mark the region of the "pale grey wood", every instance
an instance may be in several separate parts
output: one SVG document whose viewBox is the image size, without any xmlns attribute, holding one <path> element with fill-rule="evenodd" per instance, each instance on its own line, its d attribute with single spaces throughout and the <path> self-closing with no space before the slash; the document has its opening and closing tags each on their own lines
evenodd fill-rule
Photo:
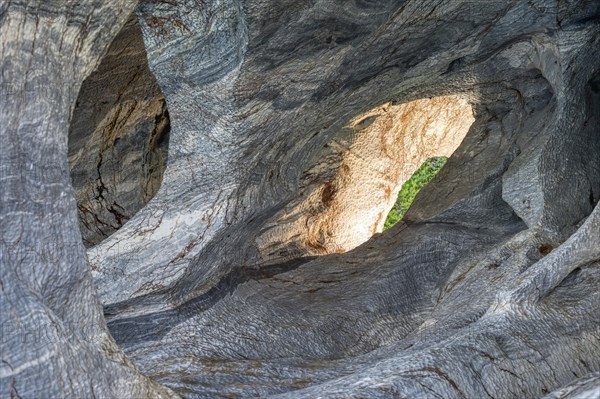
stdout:
<svg viewBox="0 0 600 399">
<path fill-rule="evenodd" d="M 128 16 L 115 12 L 116 1 L 95 9 L 99 19 L 90 29 L 105 32 L 107 38 L 68 51 L 46 45 L 53 58 L 41 65 L 8 52 L 31 46 L 34 21 L 10 26 L 2 22 L 3 87 L 21 71 L 32 71 L 17 79 L 23 87 L 37 75 L 57 93 L 43 97 L 39 88 L 2 110 L 3 156 L 3 227 L 2 318 L 19 323 L 12 338 L 49 320 L 94 343 L 106 338 L 96 299 L 101 298 L 108 327 L 118 346 L 144 375 L 186 397 L 279 397 L 541 398 L 565 387 L 594 392 L 598 379 L 577 380 L 600 370 L 600 130 L 600 42 L 600 3 L 589 1 L 370 1 L 147 0 L 136 9 L 151 69 L 166 100 L 171 120 L 168 160 L 160 190 L 124 226 L 87 252 L 94 290 L 77 230 L 76 208 L 66 166 L 68 118 L 78 88 Z M 402 223 L 349 252 L 317 257 L 270 237 L 282 252 L 266 255 L 257 241 L 301 195 L 305 174 L 321 161 L 327 177 L 335 174 L 339 163 L 322 162 L 332 141 L 353 140 L 347 125 L 356 117 L 380 105 L 453 94 L 464 96 L 473 107 L 475 120 L 467 136 L 435 180 L 421 192 Z M 106 397 L 168 395 L 127 366 L 116 366 L 108 360 L 118 348 L 95 352 L 60 332 L 55 363 L 42 356 L 54 347 L 44 342 L 37 349 L 16 339 L 3 342 L 2 393 L 15 389 L 39 396 L 45 383 L 58 395 Z M 39 251 L 17 260 L 12 254 L 42 241 L 52 243 L 56 257 L 40 264 Z M 46 175 L 29 177 L 30 158 L 39 166 L 62 160 L 58 183 Z M 23 197 L 40 192 L 37 205 L 20 205 Z M 64 86 L 69 68 L 76 68 L 76 84 Z M 17 7 L 13 18 L 25 18 Z"/>
</svg>

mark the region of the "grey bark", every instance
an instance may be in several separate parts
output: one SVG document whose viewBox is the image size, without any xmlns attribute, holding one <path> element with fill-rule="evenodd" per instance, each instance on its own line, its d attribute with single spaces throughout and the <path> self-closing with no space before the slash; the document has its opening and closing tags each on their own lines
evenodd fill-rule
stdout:
<svg viewBox="0 0 600 399">
<path fill-rule="evenodd" d="M 186 397 L 332 397 L 507 398 L 580 397 L 597 389 L 600 366 L 600 124 L 600 52 L 600 3 L 589 1 L 351 1 L 147 1 L 136 8 L 150 67 L 167 102 L 171 124 L 167 167 L 156 195 L 111 236 L 88 250 L 89 266 L 77 227 L 75 197 L 69 183 L 66 139 L 76 93 L 134 7 L 128 3 L 82 1 L 64 10 L 50 2 L 35 10 L 13 1 L 2 6 L 3 98 L 12 98 L 2 110 L 2 224 L 2 298 L 2 321 L 15 327 L 2 339 L 2 394 L 26 397 L 53 396 L 143 397 L 176 393 Z M 318 257 L 297 250 L 264 256 L 256 241 L 300 195 L 304 175 L 320 162 L 332 140 L 352 137 L 347 127 L 353 118 L 379 105 L 458 93 L 470 101 L 476 118 L 467 136 L 435 180 L 421 192 L 402 223 L 349 252 Z M 23 342 L 23 333 L 44 325 L 48 319 L 58 328 L 53 341 Z M 59 163 L 57 176 L 39 172 Z M 39 247 L 41 242 L 52 246 L 47 260 Z M 63 48 L 54 36 L 69 31 Z M 15 93 L 6 92 L 7 82 L 16 83 Z M 105 319 L 117 345 L 106 334 Z M 87 22 L 75 23 L 94 9 Z"/>
<path fill-rule="evenodd" d="M 2 195 L 0 216 L 2 228 L 1 246 L 0 311 L 2 318 L 0 396 L 14 398 L 69 397 L 170 397 L 172 393 L 139 373 L 118 347 L 108 332 L 91 276 L 78 227 L 75 203 L 67 161 L 67 135 L 70 117 L 81 82 L 92 70 L 135 4 L 127 1 L 11 1 L 0 4 L 0 36 L 2 72 L 0 123 L 2 127 L 2 145 L 0 151 Z"/>
</svg>

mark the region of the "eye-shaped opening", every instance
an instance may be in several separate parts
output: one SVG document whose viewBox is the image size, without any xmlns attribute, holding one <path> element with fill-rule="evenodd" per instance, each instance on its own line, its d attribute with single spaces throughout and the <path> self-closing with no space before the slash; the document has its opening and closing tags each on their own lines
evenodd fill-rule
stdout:
<svg viewBox="0 0 600 399">
<path fill-rule="evenodd" d="M 120 228 L 155 195 L 160 186 L 166 165 L 170 127 L 170 121 L 165 99 L 149 68 L 141 30 L 133 15 L 113 42 L 98 67 L 82 84 L 69 131 L 69 160 L 73 184 L 76 194 L 81 233 L 85 245 L 89 247 L 97 244 Z"/>
<path fill-rule="evenodd" d="M 472 105 L 461 95 L 449 95 L 417 100 L 397 105 L 387 103 L 354 118 L 342 133 L 325 145 L 319 161 L 304 173 L 298 198 L 282 211 L 258 239 L 258 245 L 265 259 L 346 252 L 365 242 L 371 237 L 396 223 L 407 210 L 419 190 L 428 183 L 462 142 L 474 120 Z"/>
</svg>

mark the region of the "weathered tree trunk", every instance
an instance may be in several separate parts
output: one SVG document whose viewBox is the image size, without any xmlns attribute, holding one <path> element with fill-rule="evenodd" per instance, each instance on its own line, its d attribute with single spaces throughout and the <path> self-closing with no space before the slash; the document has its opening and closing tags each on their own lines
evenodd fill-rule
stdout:
<svg viewBox="0 0 600 399">
<path fill-rule="evenodd" d="M 142 373 L 185 397 L 238 397 L 280 395 L 287 397 L 386 397 L 501 398 L 582 397 L 598 388 L 600 348 L 600 52 L 600 3 L 589 1 L 334 1 L 146 0 L 136 8 L 150 68 L 167 103 L 171 124 L 167 167 L 156 195 L 109 238 L 88 250 L 94 287 L 77 227 L 76 208 L 67 165 L 69 118 L 81 82 L 93 69 L 134 6 L 130 3 L 81 1 L 62 9 L 52 2 L 28 7 L 15 1 L 1 7 L 2 91 L 2 156 L 2 318 L 11 329 L 2 337 L 2 393 L 29 396 L 64 396 L 143 397 L 171 392 L 140 375 L 121 353 L 121 349 Z M 392 149 L 403 159 L 422 159 L 431 147 L 442 148 L 438 138 L 471 125 L 468 132 L 442 171 L 420 194 L 402 222 L 347 253 L 318 256 L 352 248 L 380 227 L 377 216 L 386 212 L 408 166 L 381 159 Z M 88 137 L 78 132 L 79 144 L 121 136 L 123 127 L 107 123 Z M 442 104 L 456 98 L 448 108 L 473 110 L 468 112 L 407 112 L 413 104 Z M 25 342 L 24 332 L 43 330 L 49 324 L 56 326 L 52 340 Z M 108 327 L 119 349 L 107 334 L 96 296 L 101 299 Z M 115 40 L 111 55 L 134 44 Z M 93 91 L 82 91 L 80 100 L 93 105 Z M 437 136 L 428 133 L 435 120 L 444 125 Z M 99 204 L 90 214 L 104 216 L 108 206 Z M 398 111 L 397 121 L 377 107 Z M 114 183 L 115 197 L 128 190 Z M 133 86 L 119 82 L 125 92 L 135 92 Z M 112 109 L 122 109 L 118 95 Z M 111 81 L 107 70 L 101 81 Z"/>
<path fill-rule="evenodd" d="M 1 183 L 1 274 L 2 354 L 0 396 L 14 398 L 69 397 L 167 397 L 173 395 L 139 373 L 109 336 L 92 280 L 78 226 L 75 203 L 67 161 L 67 135 L 70 117 L 81 82 L 92 70 L 134 6 L 130 1 L 26 1 L 3 2 L 0 6 L 0 36 L 2 75 L 0 118 L 2 145 L 0 149 Z"/>
</svg>

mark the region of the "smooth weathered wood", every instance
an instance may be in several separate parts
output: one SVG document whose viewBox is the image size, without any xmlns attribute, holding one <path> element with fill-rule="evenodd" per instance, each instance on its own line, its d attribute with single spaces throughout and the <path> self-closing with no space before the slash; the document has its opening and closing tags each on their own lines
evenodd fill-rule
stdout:
<svg viewBox="0 0 600 399">
<path fill-rule="evenodd" d="M 0 147 L 1 185 L 0 222 L 2 226 L 1 247 L 1 341 L 0 396 L 9 398 L 76 397 L 168 397 L 174 395 L 141 375 L 125 357 L 108 333 L 86 258 L 77 222 L 76 209 L 67 161 L 67 135 L 70 117 L 81 82 L 93 69 L 135 5 L 129 1 L 24 1 L 4 1 L 0 7 L 0 61 L 2 70 L 0 120 L 2 143 Z"/>
<path fill-rule="evenodd" d="M 2 86 L 14 79 L 22 87 L 2 111 L 3 227 L 2 318 L 17 325 L 9 340 L 2 340 L 2 394 L 15 390 L 38 397 L 48 383 L 57 396 L 141 397 L 166 394 L 131 368 L 119 350 L 145 375 L 185 397 L 361 397 L 526 398 L 559 397 L 561 386 L 576 393 L 594 392 L 600 367 L 600 207 L 600 52 L 600 3 L 588 1 L 333 1 L 147 0 L 136 9 L 150 67 L 167 102 L 171 123 L 167 169 L 158 193 L 118 231 L 87 251 L 94 289 L 77 229 L 76 209 L 66 164 L 69 115 L 79 85 L 95 66 L 132 8 L 117 13 L 117 1 L 98 3 L 86 25 L 65 22 L 80 8 L 57 9 L 52 1 L 29 13 L 11 3 L 13 14 L 2 13 Z M 295 218 L 332 217 L 329 185 L 345 163 L 327 161 L 331 143 L 366 141 L 351 127 L 355 118 L 381 106 L 455 95 L 468 101 L 476 118 L 463 141 L 433 183 L 422 190 L 403 222 L 349 252 L 313 258 L 314 252 L 293 242 L 307 232 L 281 218 L 290 208 Z M 43 342 L 34 348 L 15 337 L 47 320 L 59 326 L 56 343 Z M 52 15 L 67 15 L 54 23 L 72 32 L 71 47 L 61 47 L 51 32 L 39 31 L 47 8 Z M 321 194 L 319 206 L 299 207 L 308 175 L 322 164 L 312 190 Z M 37 248 L 24 257 L 21 250 L 45 242 L 53 244 L 52 259 L 42 259 Z M 60 163 L 58 178 L 27 171 Z M 101 299 L 108 327 L 120 349 L 107 338 L 96 295 Z M 337 190 L 336 204 L 352 203 L 352 190 Z M 81 33 L 103 37 L 74 44 Z M 36 77 L 55 94 L 44 96 Z"/>
</svg>

